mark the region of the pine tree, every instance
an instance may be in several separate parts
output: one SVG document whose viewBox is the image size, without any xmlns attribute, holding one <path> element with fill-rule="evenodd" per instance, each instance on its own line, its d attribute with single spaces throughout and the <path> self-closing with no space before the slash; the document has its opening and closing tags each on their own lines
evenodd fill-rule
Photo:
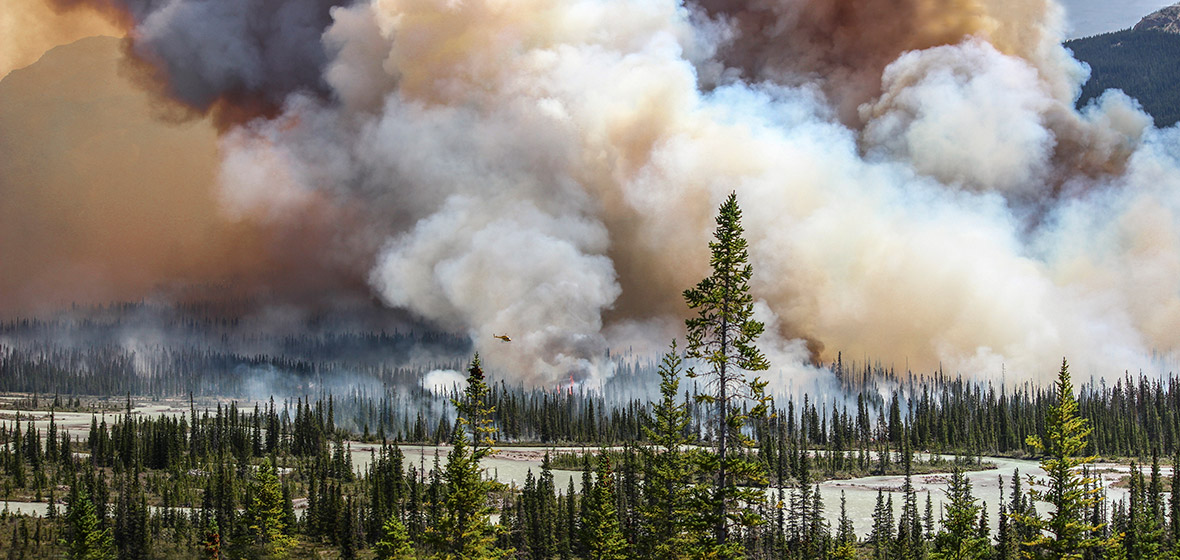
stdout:
<svg viewBox="0 0 1180 560">
<path fill-rule="evenodd" d="M 377 560 L 409 560 L 414 558 L 414 551 L 407 531 L 395 512 L 390 514 L 382 528 L 382 538 L 373 546 Z"/>
<path fill-rule="evenodd" d="M 873 515 L 873 527 L 869 538 L 873 546 L 873 559 L 882 560 L 888 556 L 887 552 L 893 540 L 893 521 L 894 523 L 892 496 L 887 501 L 882 490 L 878 489 L 876 504 Z"/>
<path fill-rule="evenodd" d="M 146 510 L 145 499 L 137 477 L 131 472 L 121 482 L 119 496 L 117 501 L 113 537 L 118 549 L 118 556 L 120 560 L 135 560 L 146 558 L 148 554 L 148 529 L 146 525 L 148 516 Z"/>
<path fill-rule="evenodd" d="M 852 521 L 848 518 L 846 508 L 846 498 L 843 489 L 841 492 L 840 511 L 840 515 L 836 538 L 836 546 L 832 553 L 833 560 L 854 560 L 857 558 L 856 547 L 856 536 L 854 527 Z"/>
<path fill-rule="evenodd" d="M 77 481 L 72 486 L 66 516 L 69 535 L 67 557 L 71 560 L 112 560 L 116 558 L 116 550 L 110 528 L 101 529 L 96 510 L 82 481 Z"/>
<path fill-rule="evenodd" d="M 707 531 L 709 527 L 693 520 L 699 519 L 692 506 L 693 464 L 686 446 L 692 442 L 685 432 L 691 419 L 686 404 L 677 402 L 682 359 L 674 340 L 669 351 L 665 354 L 659 367 L 661 399 L 653 403 L 651 417 L 644 431 L 652 446 L 647 452 L 651 470 L 644 483 L 645 502 L 641 510 L 644 536 L 641 548 L 646 556 L 659 559 L 682 557 L 692 538 L 692 531 Z"/>
<path fill-rule="evenodd" d="M 1098 527 L 1091 525 L 1085 515 L 1098 499 L 1095 488 L 1088 488 L 1094 481 L 1076 472 L 1075 468 L 1093 461 L 1094 457 L 1079 457 L 1087 445 L 1086 438 L 1092 431 L 1086 420 L 1077 415 L 1078 404 L 1074 396 L 1067 362 L 1063 359 L 1056 386 L 1057 403 L 1050 407 L 1046 419 L 1045 440 L 1033 434 L 1027 437 L 1027 444 L 1045 456 L 1040 463 L 1048 477 L 1048 489 L 1031 488 L 1028 493 L 1033 500 L 1049 502 L 1053 509 L 1045 519 L 1019 512 L 1012 512 L 1014 521 L 1034 532 L 1031 539 L 1023 543 L 1029 548 L 1025 552 L 1026 557 L 1059 560 L 1080 559 L 1085 551 L 1103 545 L 1094 535 Z"/>
<path fill-rule="evenodd" d="M 857 538 L 853 523 L 847 515 L 846 506 L 846 501 L 845 492 L 841 489 L 840 514 L 836 538 L 840 544 L 855 544 Z"/>
<path fill-rule="evenodd" d="M 462 397 L 453 401 L 459 413 L 452 449 L 448 456 L 444 474 L 446 497 L 439 521 L 428 529 L 428 537 L 435 545 L 442 558 L 467 560 L 498 558 L 504 555 L 504 551 L 495 546 L 495 530 L 490 521 L 491 508 L 487 503 L 490 483 L 484 480 L 480 461 L 492 453 L 493 436 L 492 415 L 494 411 L 488 403 L 488 391 L 478 353 L 468 369 L 468 385 Z"/>
<path fill-rule="evenodd" d="M 971 492 L 971 484 L 957 463 L 953 468 L 946 493 L 947 497 L 944 513 L 943 528 L 935 538 L 935 550 L 932 556 L 934 560 L 975 560 L 983 557 L 986 540 L 980 537 L 977 522 L 982 508 L 976 504 L 976 499 Z"/>
<path fill-rule="evenodd" d="M 923 518 L 924 539 L 928 540 L 932 540 L 935 533 L 935 525 L 933 513 L 933 509 L 931 495 L 929 491 L 927 491 L 925 501 L 925 512 Z"/>
<path fill-rule="evenodd" d="M 919 560 L 925 556 L 926 550 L 921 521 L 918 511 L 916 492 L 913 485 L 913 453 L 909 446 L 909 431 L 905 430 L 902 437 L 903 443 L 902 457 L 904 468 L 904 474 L 902 490 L 903 500 L 901 514 L 898 523 L 897 537 L 895 543 L 896 557 L 905 560 Z"/>
<path fill-rule="evenodd" d="M 753 268 L 748 263 L 747 241 L 742 237 L 741 214 L 734 192 L 721 205 L 716 221 L 715 240 L 710 243 L 712 273 L 683 294 L 687 304 L 698 315 L 686 320 L 689 358 L 702 360 L 709 369 L 705 374 L 712 392 L 701 399 L 715 407 L 717 436 L 716 460 L 705 464 L 706 470 L 717 472 L 711 502 L 712 521 L 720 557 L 740 556 L 740 544 L 729 540 L 729 525 L 752 526 L 762 522 L 755 508 L 764 502 L 764 493 L 755 487 L 766 484 L 763 465 L 747 457 L 743 449 L 731 450 L 731 446 L 740 448 L 749 447 L 752 443 L 743 431 L 747 418 L 764 416 L 766 409 L 765 382 L 756 377 L 748 382 L 742 372 L 767 370 L 770 365 L 754 343 L 764 330 L 764 324 L 753 319 L 753 299 L 748 290 Z M 744 397 L 753 400 L 754 405 L 746 415 L 739 412 L 738 400 Z M 689 377 L 695 377 L 697 372 L 690 370 Z"/>
<path fill-rule="evenodd" d="M 622 533 L 617 510 L 615 505 L 616 499 L 609 459 L 605 451 L 598 453 L 596 476 L 592 488 L 584 495 L 589 502 L 583 524 L 583 536 L 587 560 L 623 560 L 627 558 L 627 543 Z"/>
<path fill-rule="evenodd" d="M 1175 548 L 1180 542 L 1180 445 L 1178 445 L 1175 450 L 1172 462 L 1172 472 L 1169 503 L 1170 509 L 1170 521 L 1169 525 L 1170 533 L 1170 540 Z"/>
<path fill-rule="evenodd" d="M 274 558 L 285 558 L 294 543 L 294 539 L 286 533 L 287 529 L 284 519 L 283 493 L 274 467 L 268 459 L 264 459 L 254 476 L 248 492 L 249 498 L 245 513 L 246 517 L 247 531 L 252 540 L 252 544 L 260 549 L 264 555 Z"/>
<path fill-rule="evenodd" d="M 557 547 L 556 529 L 557 517 L 556 491 L 550 458 L 547 451 L 542 460 L 541 474 L 537 482 L 537 494 L 534 502 L 535 518 L 532 539 L 535 544 L 534 551 L 538 557 L 550 558 L 555 555 Z"/>
<path fill-rule="evenodd" d="M 203 544 L 204 558 L 207 560 L 221 560 L 221 533 L 219 528 L 215 519 L 211 519 L 209 527 L 205 532 Z"/>
</svg>

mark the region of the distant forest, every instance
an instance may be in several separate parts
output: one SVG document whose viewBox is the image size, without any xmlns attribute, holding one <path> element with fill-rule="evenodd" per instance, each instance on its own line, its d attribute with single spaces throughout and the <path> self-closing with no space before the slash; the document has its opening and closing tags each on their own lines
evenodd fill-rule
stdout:
<svg viewBox="0 0 1180 560">
<path fill-rule="evenodd" d="M 1180 121 L 1180 35 L 1156 30 L 1137 31 L 1129 29 L 1121 31 L 1068 41 L 1064 45 L 1073 51 L 1075 57 L 1091 66 L 1091 77 L 1083 86 L 1077 107 L 1083 107 L 1109 89 L 1119 89 L 1140 102 L 1146 112 L 1153 116 L 1156 127 L 1168 127 Z"/>
</svg>

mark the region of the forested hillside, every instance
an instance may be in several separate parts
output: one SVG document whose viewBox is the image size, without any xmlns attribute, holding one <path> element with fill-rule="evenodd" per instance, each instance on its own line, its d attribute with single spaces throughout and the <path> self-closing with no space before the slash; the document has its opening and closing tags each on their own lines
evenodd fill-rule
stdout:
<svg viewBox="0 0 1180 560">
<path fill-rule="evenodd" d="M 1137 30 L 1129 29 L 1066 42 L 1065 46 L 1072 50 L 1076 58 L 1090 65 L 1092 72 L 1090 79 L 1083 87 L 1077 106 L 1082 107 L 1109 89 L 1120 89 L 1140 102 L 1145 110 L 1154 117 L 1156 127 L 1168 127 L 1180 120 L 1180 35 L 1156 30 Z"/>
</svg>

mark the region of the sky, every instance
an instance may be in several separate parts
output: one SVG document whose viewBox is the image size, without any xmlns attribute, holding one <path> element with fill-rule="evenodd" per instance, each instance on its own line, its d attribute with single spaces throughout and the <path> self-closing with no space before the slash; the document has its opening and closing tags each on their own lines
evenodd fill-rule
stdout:
<svg viewBox="0 0 1180 560">
<path fill-rule="evenodd" d="M 1067 34 L 1069 38 L 1084 37 L 1127 28 L 1132 26 L 1144 16 L 1176 2 L 1161 0 L 1062 0 L 1068 14 Z"/>
</svg>

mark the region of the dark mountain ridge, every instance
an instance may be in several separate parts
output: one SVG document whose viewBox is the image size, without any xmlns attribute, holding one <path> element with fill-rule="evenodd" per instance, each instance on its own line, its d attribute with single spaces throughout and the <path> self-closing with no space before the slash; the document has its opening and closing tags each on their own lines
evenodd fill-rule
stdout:
<svg viewBox="0 0 1180 560">
<path fill-rule="evenodd" d="M 1091 77 L 1083 86 L 1077 105 L 1083 107 L 1108 89 L 1119 89 L 1140 102 L 1144 110 L 1153 117 L 1157 127 L 1168 127 L 1180 121 L 1180 3 L 1162 9 L 1146 17 L 1132 28 L 1069 41 L 1065 43 L 1077 59 L 1088 64 L 1091 69 Z"/>
</svg>

